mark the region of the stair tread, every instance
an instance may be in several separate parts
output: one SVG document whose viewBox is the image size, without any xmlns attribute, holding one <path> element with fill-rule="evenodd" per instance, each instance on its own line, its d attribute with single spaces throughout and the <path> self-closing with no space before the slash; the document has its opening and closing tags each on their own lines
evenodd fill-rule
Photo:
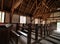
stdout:
<svg viewBox="0 0 60 44">
<path fill-rule="evenodd" d="M 46 39 L 50 40 L 58 44 L 60 43 L 60 41 L 58 41 L 49 37 L 46 37 Z"/>
<path fill-rule="evenodd" d="M 55 39 L 60 39 L 60 38 L 53 35 L 49 35 L 52 37 L 57 38 Z"/>
<path fill-rule="evenodd" d="M 41 40 L 40 42 L 43 44 L 54 44 L 46 40 Z"/>
</svg>

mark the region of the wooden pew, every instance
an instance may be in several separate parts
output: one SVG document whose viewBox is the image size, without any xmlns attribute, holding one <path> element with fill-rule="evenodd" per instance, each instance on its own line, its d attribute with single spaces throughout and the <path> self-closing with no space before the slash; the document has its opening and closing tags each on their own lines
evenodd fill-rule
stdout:
<svg viewBox="0 0 60 44">
<path fill-rule="evenodd" d="M 10 34 L 11 26 L 7 27 L 4 25 L 6 24 L 0 26 L 0 44 L 9 44 L 10 36 Z"/>
</svg>

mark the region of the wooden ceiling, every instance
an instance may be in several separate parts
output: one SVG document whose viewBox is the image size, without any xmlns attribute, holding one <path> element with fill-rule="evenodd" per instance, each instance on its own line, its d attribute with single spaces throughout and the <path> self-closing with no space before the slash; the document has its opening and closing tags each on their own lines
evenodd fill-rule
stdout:
<svg viewBox="0 0 60 44">
<path fill-rule="evenodd" d="M 59 8 L 60 8 L 60 0 L 0 0 L 0 10 L 3 10 L 11 12 L 12 11 L 17 13 L 21 15 L 25 15 L 30 16 L 37 17 L 41 18 L 42 16 L 44 18 L 49 17 L 51 12 L 59 11 L 56 9 Z"/>
</svg>

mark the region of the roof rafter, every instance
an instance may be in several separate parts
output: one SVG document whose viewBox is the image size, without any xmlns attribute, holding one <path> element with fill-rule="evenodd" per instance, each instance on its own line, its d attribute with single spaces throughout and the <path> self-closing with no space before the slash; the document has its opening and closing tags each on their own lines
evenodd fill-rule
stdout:
<svg viewBox="0 0 60 44">
<path fill-rule="evenodd" d="M 39 3 L 34 12 L 33 14 L 34 16 L 37 10 L 38 10 L 41 3 Z"/>
<path fill-rule="evenodd" d="M 19 1 L 15 1 L 17 2 L 13 4 L 11 9 L 12 11 L 18 7 L 22 2 L 24 0 L 17 0 Z"/>
<path fill-rule="evenodd" d="M 36 3 L 35 1 L 34 4 L 33 4 L 31 9 L 30 10 L 30 14 L 33 8 Z"/>
<path fill-rule="evenodd" d="M 28 6 L 29 6 L 29 5 L 31 1 L 32 0 L 29 0 L 29 1 L 25 10 L 24 13 L 24 15 L 26 11 Z"/>
<path fill-rule="evenodd" d="M 1 10 L 3 10 L 3 6 L 4 0 L 2 0 L 1 6 Z"/>
</svg>

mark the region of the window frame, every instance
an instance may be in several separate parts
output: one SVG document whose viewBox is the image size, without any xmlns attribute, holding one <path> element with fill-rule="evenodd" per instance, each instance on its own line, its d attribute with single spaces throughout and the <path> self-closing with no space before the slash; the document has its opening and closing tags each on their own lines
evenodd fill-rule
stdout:
<svg viewBox="0 0 60 44">
<path fill-rule="evenodd" d="M 26 23 L 22 23 L 19 21 L 20 24 L 26 24 L 27 22 L 27 16 L 20 15 L 20 17 L 23 16 L 21 17 L 26 17 L 25 21 L 26 19 Z M 20 21 L 20 18 L 19 19 Z"/>
</svg>

